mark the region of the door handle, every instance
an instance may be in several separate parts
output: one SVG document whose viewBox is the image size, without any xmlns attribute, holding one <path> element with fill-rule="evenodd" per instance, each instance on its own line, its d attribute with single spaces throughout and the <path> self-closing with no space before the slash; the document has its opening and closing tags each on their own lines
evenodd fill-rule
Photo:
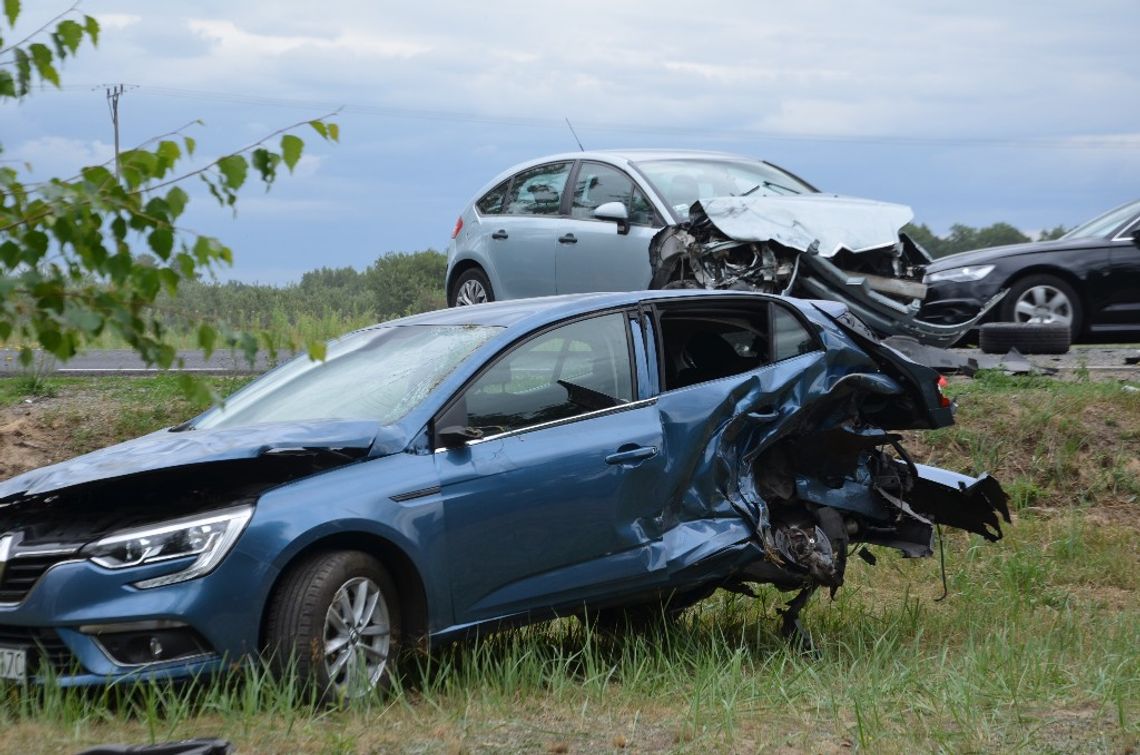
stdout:
<svg viewBox="0 0 1140 755">
<path fill-rule="evenodd" d="M 612 465 L 626 464 L 635 465 L 656 455 L 658 451 L 657 447 L 644 447 L 624 445 L 617 451 L 605 457 L 606 463 Z"/>
<path fill-rule="evenodd" d="M 508 233 L 504 230 L 501 229 L 496 231 L 491 234 L 491 238 L 498 240 L 503 240 L 508 238 Z"/>
<path fill-rule="evenodd" d="M 571 233 L 566 233 L 566 234 L 558 238 L 559 243 L 568 244 L 572 244 L 577 243 L 576 237 Z"/>
</svg>

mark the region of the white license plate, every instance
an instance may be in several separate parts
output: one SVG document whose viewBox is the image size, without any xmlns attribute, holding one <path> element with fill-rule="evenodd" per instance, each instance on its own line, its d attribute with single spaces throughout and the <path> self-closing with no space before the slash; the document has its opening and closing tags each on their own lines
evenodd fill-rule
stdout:
<svg viewBox="0 0 1140 755">
<path fill-rule="evenodd" d="M 0 647 L 0 679 L 25 682 L 27 674 L 27 650 L 20 648 Z"/>
</svg>

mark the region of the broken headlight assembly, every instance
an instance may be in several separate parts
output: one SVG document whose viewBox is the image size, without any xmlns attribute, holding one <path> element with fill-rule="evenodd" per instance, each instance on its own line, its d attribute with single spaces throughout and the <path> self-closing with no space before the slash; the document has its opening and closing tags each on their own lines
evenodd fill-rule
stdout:
<svg viewBox="0 0 1140 755">
<path fill-rule="evenodd" d="M 196 557 L 179 571 L 134 583 L 135 587 L 146 589 L 172 584 L 200 577 L 212 571 L 231 549 L 251 517 L 254 509 L 253 505 L 244 505 L 228 509 L 166 522 L 161 524 L 122 531 L 94 542 L 85 547 L 81 553 L 97 565 L 110 569 L 120 569 L 185 558 Z"/>
<path fill-rule="evenodd" d="M 982 280 L 993 271 L 995 265 L 980 265 L 959 267 L 927 274 L 924 279 L 924 283 L 947 282 L 974 282 Z"/>
</svg>

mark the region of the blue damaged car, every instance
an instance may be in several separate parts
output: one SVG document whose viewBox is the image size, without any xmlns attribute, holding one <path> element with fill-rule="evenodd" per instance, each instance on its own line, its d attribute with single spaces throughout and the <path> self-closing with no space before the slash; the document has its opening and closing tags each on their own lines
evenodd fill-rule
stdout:
<svg viewBox="0 0 1140 755">
<path fill-rule="evenodd" d="M 797 635 L 797 613 L 814 590 L 841 586 L 848 555 L 856 545 L 893 548 L 912 558 L 930 555 L 935 524 L 957 527 L 996 541 L 1009 512 L 999 484 L 914 463 L 893 430 L 949 426 L 953 409 L 935 373 L 879 343 L 842 305 L 751 293 L 684 290 L 593 294 L 510 301 L 421 314 L 352 333 L 332 343 L 323 364 L 299 358 L 261 377 L 217 407 L 182 425 L 0 482 L 0 678 L 97 685 L 125 678 L 178 678 L 219 671 L 244 658 L 265 658 L 332 696 L 358 696 L 387 685 L 400 651 L 433 646 L 471 632 L 576 614 L 606 621 L 643 612 L 673 613 L 721 588 L 746 592 L 757 583 L 797 592 L 783 616 L 784 631 Z"/>
</svg>

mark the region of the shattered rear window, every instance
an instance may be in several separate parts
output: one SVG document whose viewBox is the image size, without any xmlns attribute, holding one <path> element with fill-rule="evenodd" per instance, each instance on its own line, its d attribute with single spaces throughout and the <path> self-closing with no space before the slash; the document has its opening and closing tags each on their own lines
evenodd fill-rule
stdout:
<svg viewBox="0 0 1140 755">
<path fill-rule="evenodd" d="M 314 362 L 303 356 L 258 380 L 195 423 L 194 428 L 232 427 L 269 422 L 302 421 L 324 419 L 364 419 L 390 424 L 404 416 L 476 349 L 502 329 L 486 326 L 420 326 L 379 327 L 349 335 L 329 345 L 325 362 Z"/>
</svg>

